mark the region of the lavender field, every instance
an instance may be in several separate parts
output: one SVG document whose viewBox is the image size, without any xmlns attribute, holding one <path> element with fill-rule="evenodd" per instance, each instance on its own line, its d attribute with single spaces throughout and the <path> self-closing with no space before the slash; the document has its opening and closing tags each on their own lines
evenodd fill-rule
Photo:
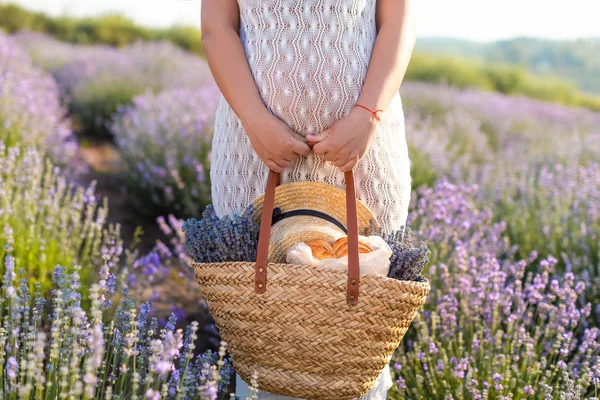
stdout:
<svg viewBox="0 0 600 400">
<path fill-rule="evenodd" d="M 132 44 L 123 48 L 72 45 L 26 31 L 9 36 L 0 33 L 0 308 L 0 399 L 229 399 L 233 371 L 193 276 L 181 224 L 187 217 L 198 216 L 210 201 L 210 159 L 213 117 L 220 95 L 204 61 L 165 42 Z M 389 399 L 599 399 L 600 391 L 600 114 L 588 110 L 569 108 L 528 99 L 407 81 L 401 90 L 406 120 L 413 189 L 408 225 L 432 252 L 425 274 L 433 284 L 430 295 L 391 362 L 395 381 Z M 83 156 L 93 143 L 109 147 L 119 161 L 110 170 L 98 171 Z M 127 218 L 113 212 L 114 194 L 96 183 L 105 181 L 125 191 Z M 146 226 L 144 236 L 135 226 Z"/>
</svg>

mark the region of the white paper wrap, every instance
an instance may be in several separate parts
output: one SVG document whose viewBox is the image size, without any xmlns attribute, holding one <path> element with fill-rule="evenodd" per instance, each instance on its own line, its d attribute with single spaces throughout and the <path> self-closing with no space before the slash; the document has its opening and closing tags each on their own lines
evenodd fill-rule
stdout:
<svg viewBox="0 0 600 400">
<path fill-rule="evenodd" d="M 363 236 L 359 235 L 359 241 L 368 245 L 374 250 L 369 253 L 359 253 L 360 275 L 372 275 L 387 276 L 389 270 L 392 251 L 384 239 L 378 236 Z M 311 248 L 303 242 L 299 242 L 290 247 L 287 253 L 286 262 L 291 264 L 308 265 L 345 271 L 348 269 L 348 256 L 338 258 L 331 258 L 320 260 L 313 256 Z"/>
</svg>

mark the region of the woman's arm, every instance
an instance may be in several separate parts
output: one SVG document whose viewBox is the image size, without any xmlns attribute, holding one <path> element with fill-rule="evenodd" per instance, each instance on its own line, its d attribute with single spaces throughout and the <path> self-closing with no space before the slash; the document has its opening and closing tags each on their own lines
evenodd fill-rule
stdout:
<svg viewBox="0 0 600 400">
<path fill-rule="evenodd" d="M 240 119 L 256 153 L 267 165 L 271 169 L 278 172 L 289 166 L 298 155 L 306 155 L 311 152 L 309 146 L 295 138 L 293 130 L 275 116 L 267 109 L 262 101 L 247 61 L 239 35 L 239 9 L 236 0 L 203 0 L 201 7 L 201 24 L 203 48 L 211 71 L 221 92 L 233 110 Z"/>
<path fill-rule="evenodd" d="M 377 0 L 376 18 L 377 34 L 368 69 L 357 103 L 374 110 L 380 109 L 386 110 L 399 89 L 407 68 L 415 42 L 415 21 L 413 0 Z M 343 171 L 349 171 L 362 159 L 368 150 L 376 129 L 376 118 L 368 111 L 356 106 L 349 114 L 335 123 L 328 129 L 316 135 L 308 135 L 307 139 L 313 144 L 313 151 L 318 154 L 322 154 L 326 160 L 331 161 Z"/>
<path fill-rule="evenodd" d="M 416 40 L 414 8 L 413 0 L 377 0 L 376 24 L 378 32 L 366 77 L 357 103 L 375 110 L 379 109 L 386 110 L 399 89 L 407 69 Z M 368 113 L 363 108 L 359 110 Z"/>
</svg>

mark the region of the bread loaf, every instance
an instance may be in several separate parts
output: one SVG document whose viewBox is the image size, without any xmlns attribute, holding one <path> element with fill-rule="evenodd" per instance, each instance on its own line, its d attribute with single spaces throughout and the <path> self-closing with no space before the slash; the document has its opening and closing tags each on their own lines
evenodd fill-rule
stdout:
<svg viewBox="0 0 600 400">
<path fill-rule="evenodd" d="M 320 260 L 328 258 L 335 258 L 335 253 L 334 255 L 333 249 L 330 243 L 323 239 L 314 239 L 305 242 L 311 249 L 314 257 Z"/>
<path fill-rule="evenodd" d="M 340 238 L 334 242 L 333 247 L 333 251 L 336 258 L 340 258 L 348 255 L 348 240 L 347 236 Z M 373 250 L 369 245 L 359 241 L 359 253 L 369 253 L 373 251 Z"/>
</svg>

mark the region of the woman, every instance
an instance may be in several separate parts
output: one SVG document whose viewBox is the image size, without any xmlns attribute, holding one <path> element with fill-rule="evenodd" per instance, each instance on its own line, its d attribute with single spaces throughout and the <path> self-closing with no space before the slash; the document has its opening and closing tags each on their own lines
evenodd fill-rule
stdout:
<svg viewBox="0 0 600 400">
<path fill-rule="evenodd" d="M 395 230 L 406 223 L 411 190 L 410 164 L 405 137 L 403 111 L 398 91 L 406 70 L 415 42 L 413 9 L 411 0 L 202 0 L 202 40 L 208 63 L 222 94 L 216 117 L 211 160 L 212 202 L 217 216 L 238 213 L 264 191 L 269 169 L 281 173 L 281 184 L 299 180 L 320 181 L 344 188 L 344 172 L 354 170 L 357 195 L 374 213 L 384 233 Z M 361 399 L 384 399 L 392 382 L 388 366 L 382 373 L 375 387 Z M 244 398 L 248 386 L 238 378 L 237 394 Z M 281 399 L 285 397 L 260 392 L 259 399 Z"/>
</svg>

